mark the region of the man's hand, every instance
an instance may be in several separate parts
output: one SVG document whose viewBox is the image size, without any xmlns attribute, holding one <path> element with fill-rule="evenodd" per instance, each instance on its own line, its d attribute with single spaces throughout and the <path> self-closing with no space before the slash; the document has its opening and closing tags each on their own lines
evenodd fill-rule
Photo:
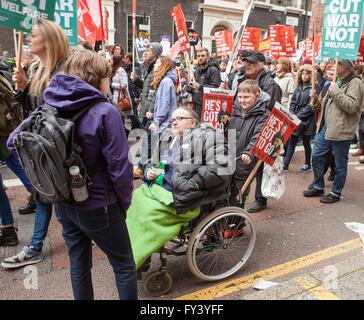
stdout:
<svg viewBox="0 0 364 320">
<path fill-rule="evenodd" d="M 149 127 L 150 132 L 151 131 L 154 131 L 157 127 L 153 122 Z"/>
<path fill-rule="evenodd" d="M 135 71 L 130 74 L 130 79 L 133 81 L 135 81 L 138 77 Z"/>
<path fill-rule="evenodd" d="M 148 111 L 147 113 L 146 111 L 146 117 L 149 119 L 153 119 L 153 115 L 155 115 L 153 113 Z"/>
<path fill-rule="evenodd" d="M 241 157 L 241 161 L 246 164 L 250 164 L 251 162 L 251 157 L 250 159 L 249 155 L 245 154 L 242 154 Z"/>
<path fill-rule="evenodd" d="M 337 84 L 338 83 L 332 82 L 329 88 L 330 91 L 334 90 L 339 88 Z"/>
</svg>

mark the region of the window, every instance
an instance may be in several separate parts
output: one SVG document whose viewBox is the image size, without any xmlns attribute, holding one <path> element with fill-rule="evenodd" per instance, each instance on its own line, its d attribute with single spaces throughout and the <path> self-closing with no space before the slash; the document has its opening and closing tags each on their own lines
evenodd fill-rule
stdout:
<svg viewBox="0 0 364 320">
<path fill-rule="evenodd" d="M 144 36 L 149 34 L 149 39 L 150 37 L 150 17 L 148 16 L 136 16 L 136 37 L 139 37 Z M 133 30 L 132 19 L 132 15 L 128 15 L 127 20 L 127 45 L 126 52 L 132 52 L 132 41 L 133 34 L 132 36 Z"/>
</svg>

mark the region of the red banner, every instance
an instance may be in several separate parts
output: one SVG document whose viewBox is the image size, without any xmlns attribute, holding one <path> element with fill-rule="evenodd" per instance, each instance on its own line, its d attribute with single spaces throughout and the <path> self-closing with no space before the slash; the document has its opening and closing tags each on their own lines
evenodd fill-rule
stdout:
<svg viewBox="0 0 364 320">
<path fill-rule="evenodd" d="M 261 35 L 261 29 L 257 28 L 245 28 L 239 49 L 239 51 L 242 50 L 255 51 L 259 50 L 259 47 Z"/>
<path fill-rule="evenodd" d="M 305 41 L 305 50 L 304 57 L 308 59 L 313 59 L 313 42 L 312 37 L 307 37 Z M 320 45 L 321 41 L 321 37 L 320 35 L 316 35 L 315 44 L 315 58 L 318 59 L 319 55 Z"/>
<path fill-rule="evenodd" d="M 261 131 L 259 136 L 251 152 L 256 157 L 271 166 L 273 165 L 277 157 L 283 149 L 284 145 L 297 126 L 300 122 L 297 117 L 293 115 L 277 102 L 270 115 Z"/>
<path fill-rule="evenodd" d="M 269 36 L 268 38 L 266 38 L 261 41 L 260 42 L 258 50 L 262 52 L 265 56 L 266 57 L 271 57 L 271 40 Z"/>
<path fill-rule="evenodd" d="M 175 7 L 174 7 L 170 13 L 175 24 L 176 29 L 181 48 L 180 49 L 181 53 L 182 52 L 189 50 L 190 48 L 189 38 L 185 21 L 184 15 L 180 4 L 179 4 Z"/>
<path fill-rule="evenodd" d="M 202 117 L 201 122 L 209 122 L 214 128 L 220 132 L 225 134 L 227 132 L 230 121 L 234 98 L 233 92 L 229 90 L 225 90 L 214 88 L 210 88 L 204 87 L 204 95 Z"/>
<path fill-rule="evenodd" d="M 233 44 L 232 31 L 230 30 L 227 30 L 218 32 L 214 33 L 215 39 L 217 56 L 222 57 L 220 56 L 224 56 L 231 55 Z"/>
<path fill-rule="evenodd" d="M 271 52 L 272 56 L 276 59 L 283 56 L 285 57 L 286 55 L 286 26 L 278 25 L 271 25 L 269 27 L 271 42 Z"/>
<path fill-rule="evenodd" d="M 288 58 L 296 57 L 296 50 L 294 32 L 294 26 L 287 26 L 286 29 L 286 54 Z"/>
<path fill-rule="evenodd" d="M 358 64 L 362 66 L 364 66 L 364 35 L 362 35 L 360 41 L 358 53 L 356 64 Z"/>
<path fill-rule="evenodd" d="M 78 29 L 78 42 L 87 41 L 94 47 L 96 41 L 104 41 L 103 20 L 102 15 L 101 4 L 101 0 L 78 0 L 77 7 Z"/>
</svg>

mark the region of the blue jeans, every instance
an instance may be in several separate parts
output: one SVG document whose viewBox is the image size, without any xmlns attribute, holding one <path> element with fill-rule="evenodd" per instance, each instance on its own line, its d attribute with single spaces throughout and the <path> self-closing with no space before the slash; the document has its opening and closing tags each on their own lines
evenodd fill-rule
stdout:
<svg viewBox="0 0 364 320">
<path fill-rule="evenodd" d="M 55 205 L 55 211 L 57 219 L 61 224 L 63 229 L 62 234 L 67 245 L 70 262 L 70 270 L 73 292 L 75 300 L 90 300 L 94 298 L 91 274 L 92 262 L 92 247 L 91 240 L 94 240 L 99 247 L 107 256 L 115 274 L 116 284 L 120 299 L 125 300 L 137 300 L 137 273 L 128 232 L 125 221 L 125 217 L 119 204 L 117 203 L 108 207 L 108 213 L 102 208 L 87 210 L 78 210 L 73 208 L 60 205 Z"/>
<path fill-rule="evenodd" d="M 2 176 L 0 170 L 0 217 L 1 223 L 3 226 L 8 225 L 10 225 L 14 223 L 13 216 L 11 209 L 10 203 L 6 193 L 3 186 L 3 181 Z"/>
<path fill-rule="evenodd" d="M 286 151 L 286 155 L 284 159 L 284 166 L 289 167 L 290 162 L 293 156 L 299 137 L 292 134 L 289 139 L 288 144 L 287 150 Z M 304 136 L 300 136 L 302 137 L 305 153 L 305 164 L 310 165 L 311 163 L 311 155 L 312 149 L 310 144 L 310 140 L 311 136 L 305 135 Z"/>
<path fill-rule="evenodd" d="M 34 225 L 33 234 L 31 239 L 30 246 L 36 249 L 42 249 L 44 240 L 45 240 L 48 231 L 48 227 L 51 219 L 52 213 L 52 205 L 43 203 L 38 200 L 36 200 L 36 208 Z"/>
<path fill-rule="evenodd" d="M 325 158 L 330 151 L 332 151 L 334 155 L 335 161 L 335 177 L 332 188 L 332 193 L 340 196 L 344 187 L 346 181 L 348 160 L 348 155 L 350 147 L 351 140 L 340 141 L 326 140 L 325 137 L 326 128 L 322 128 L 322 130 L 318 134 L 315 139 L 312 155 L 312 163 L 314 175 L 314 187 L 319 189 L 323 189 L 325 185 L 324 182 L 324 162 Z"/>
<path fill-rule="evenodd" d="M 19 159 L 12 154 L 9 156 L 4 160 L 9 168 L 16 174 L 23 184 L 28 192 L 31 193 L 32 191 L 32 187 L 30 181 L 29 181 L 24 169 L 19 160 Z"/>
</svg>

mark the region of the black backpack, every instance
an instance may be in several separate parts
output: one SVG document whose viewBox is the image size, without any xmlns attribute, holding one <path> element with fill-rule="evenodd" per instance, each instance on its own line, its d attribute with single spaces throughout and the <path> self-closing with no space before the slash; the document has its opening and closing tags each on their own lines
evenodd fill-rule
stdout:
<svg viewBox="0 0 364 320">
<path fill-rule="evenodd" d="M 97 160 L 95 165 L 91 168 L 86 168 L 81 156 L 82 151 L 77 139 L 77 120 L 84 114 L 94 105 L 107 99 L 95 101 L 75 113 L 69 114 L 59 113 L 55 108 L 45 104 L 38 110 L 32 113 L 23 123 L 21 127 L 21 131 L 15 135 L 13 142 L 22 164 L 35 192 L 41 202 L 51 204 L 58 203 L 68 205 L 75 203 L 69 185 L 69 167 L 76 165 L 80 168 L 80 172 L 87 186 L 90 195 L 92 184 L 92 180 L 94 173 L 101 162 L 102 158 Z"/>
<path fill-rule="evenodd" d="M 11 84 L 6 78 L 0 75 L 0 136 L 7 136 L 22 122 L 23 118 L 23 114 L 22 107 L 19 103 L 15 101 L 14 96 L 15 93 Z"/>
</svg>

